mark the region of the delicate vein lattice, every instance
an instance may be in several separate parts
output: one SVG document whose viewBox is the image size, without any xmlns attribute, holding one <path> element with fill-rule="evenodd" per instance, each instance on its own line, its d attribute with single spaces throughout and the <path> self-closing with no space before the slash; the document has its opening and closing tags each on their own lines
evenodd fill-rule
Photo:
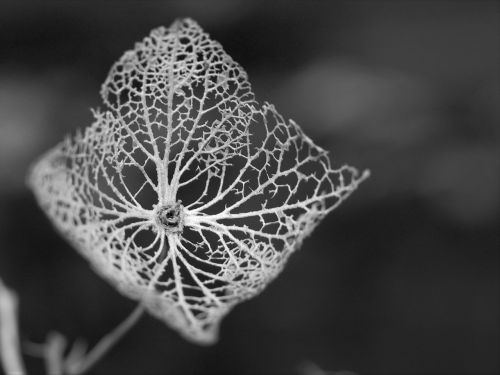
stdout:
<svg viewBox="0 0 500 375">
<path fill-rule="evenodd" d="M 209 343 L 216 341 L 219 321 L 235 304 L 260 292 L 282 269 L 288 257 L 311 232 L 321 219 L 349 195 L 367 175 L 347 166 L 332 170 L 326 151 L 315 145 L 293 121 L 286 122 L 270 103 L 260 104 L 255 100 L 244 70 L 191 19 L 177 21 L 169 28 L 158 28 L 115 63 L 103 85 L 101 94 L 107 110 L 94 112 L 95 121 L 91 126 L 62 142 L 43 156 L 32 169 L 29 182 L 40 204 L 57 227 L 90 262 L 96 270 L 127 296 L 142 301 L 150 312 L 194 342 Z"/>
</svg>

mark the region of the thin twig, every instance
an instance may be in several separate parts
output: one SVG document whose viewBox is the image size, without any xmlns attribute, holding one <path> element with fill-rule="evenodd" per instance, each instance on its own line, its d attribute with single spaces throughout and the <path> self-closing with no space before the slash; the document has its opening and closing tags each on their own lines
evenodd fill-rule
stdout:
<svg viewBox="0 0 500 375">
<path fill-rule="evenodd" d="M 143 304 L 139 304 L 127 318 L 111 332 L 102 338 L 81 362 L 69 366 L 66 370 L 69 375 L 78 375 L 84 373 L 89 369 L 103 357 L 124 335 L 140 318 L 145 309 Z"/>
<path fill-rule="evenodd" d="M 22 361 L 19 340 L 17 316 L 17 309 L 18 303 L 16 294 L 9 290 L 0 279 L 0 359 L 5 373 L 9 375 L 24 375 L 26 372 Z"/>
</svg>

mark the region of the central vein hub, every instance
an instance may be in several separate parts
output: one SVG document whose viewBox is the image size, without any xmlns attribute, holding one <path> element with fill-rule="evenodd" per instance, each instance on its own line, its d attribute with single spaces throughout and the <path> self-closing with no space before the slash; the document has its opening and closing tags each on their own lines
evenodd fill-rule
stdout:
<svg viewBox="0 0 500 375">
<path fill-rule="evenodd" d="M 180 233 L 183 231 L 184 221 L 184 208 L 181 204 L 181 201 L 174 203 L 168 203 L 158 207 L 156 211 L 156 220 L 157 224 L 170 233 Z"/>
</svg>

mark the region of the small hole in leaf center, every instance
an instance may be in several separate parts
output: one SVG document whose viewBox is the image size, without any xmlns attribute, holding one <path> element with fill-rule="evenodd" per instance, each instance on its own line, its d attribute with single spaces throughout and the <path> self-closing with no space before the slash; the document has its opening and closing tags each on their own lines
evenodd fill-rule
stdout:
<svg viewBox="0 0 500 375">
<path fill-rule="evenodd" d="M 157 224 L 168 232 L 173 233 L 178 233 L 182 232 L 184 223 L 183 216 L 183 207 L 180 201 L 179 202 L 166 204 L 158 207 L 156 213 L 156 218 Z"/>
</svg>

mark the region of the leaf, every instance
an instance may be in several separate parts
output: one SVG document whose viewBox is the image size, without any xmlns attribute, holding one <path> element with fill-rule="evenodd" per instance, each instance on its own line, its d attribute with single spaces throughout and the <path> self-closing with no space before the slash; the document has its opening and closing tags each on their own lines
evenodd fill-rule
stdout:
<svg viewBox="0 0 500 375">
<path fill-rule="evenodd" d="M 39 203 L 60 231 L 92 265 L 98 273 L 110 281 L 124 295 L 143 302 L 150 313 L 162 320 L 193 342 L 210 344 L 217 340 L 219 322 L 235 304 L 256 295 L 281 272 L 290 254 L 294 252 L 326 214 L 339 205 L 368 175 L 348 166 L 332 169 L 327 152 L 314 144 L 293 121 L 285 121 L 271 104 L 256 102 L 245 71 L 190 18 L 174 22 L 169 28 L 158 28 L 115 63 L 102 87 L 101 93 L 106 109 L 94 112 L 95 122 L 82 132 L 68 138 L 41 157 L 30 171 L 29 182 Z"/>
</svg>

